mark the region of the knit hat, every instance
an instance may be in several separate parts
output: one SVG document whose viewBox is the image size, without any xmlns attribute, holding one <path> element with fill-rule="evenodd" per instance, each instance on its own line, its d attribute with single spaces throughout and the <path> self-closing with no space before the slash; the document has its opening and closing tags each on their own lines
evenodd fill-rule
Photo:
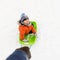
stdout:
<svg viewBox="0 0 60 60">
<path fill-rule="evenodd" d="M 24 13 L 21 14 L 21 20 L 20 18 L 21 22 L 22 22 L 26 20 L 27 19 L 29 19 L 27 15 Z"/>
</svg>

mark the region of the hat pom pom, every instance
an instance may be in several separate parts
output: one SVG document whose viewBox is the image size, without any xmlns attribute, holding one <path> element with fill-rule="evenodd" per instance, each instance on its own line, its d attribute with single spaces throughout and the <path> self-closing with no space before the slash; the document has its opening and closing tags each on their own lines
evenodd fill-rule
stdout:
<svg viewBox="0 0 60 60">
<path fill-rule="evenodd" d="M 26 16 L 25 13 L 22 13 L 21 16 L 22 18 L 22 16 Z"/>
</svg>

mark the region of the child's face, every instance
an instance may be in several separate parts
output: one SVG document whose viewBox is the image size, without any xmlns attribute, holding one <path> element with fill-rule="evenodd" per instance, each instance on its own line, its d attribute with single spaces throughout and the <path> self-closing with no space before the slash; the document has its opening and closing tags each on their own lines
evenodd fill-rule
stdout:
<svg viewBox="0 0 60 60">
<path fill-rule="evenodd" d="M 30 23 L 29 19 L 28 19 L 24 21 L 24 24 L 27 25 Z"/>
</svg>

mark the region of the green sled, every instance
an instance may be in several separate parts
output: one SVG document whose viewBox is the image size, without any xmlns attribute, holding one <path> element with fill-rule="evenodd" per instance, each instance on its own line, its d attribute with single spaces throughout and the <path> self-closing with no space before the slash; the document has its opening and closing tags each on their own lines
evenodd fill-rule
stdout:
<svg viewBox="0 0 60 60">
<path fill-rule="evenodd" d="M 31 45 L 35 44 L 37 36 L 31 33 L 26 35 L 25 34 L 25 39 L 29 41 L 27 42 L 25 42 L 21 40 L 20 39 L 19 37 L 19 44 L 24 45 Z M 31 23 L 34 27 L 36 30 L 37 32 L 37 25 L 35 21 L 31 21 Z"/>
</svg>

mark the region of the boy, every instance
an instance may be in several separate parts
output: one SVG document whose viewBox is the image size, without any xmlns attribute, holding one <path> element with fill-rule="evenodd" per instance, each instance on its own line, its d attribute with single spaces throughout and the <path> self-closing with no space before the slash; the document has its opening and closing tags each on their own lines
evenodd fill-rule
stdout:
<svg viewBox="0 0 60 60">
<path fill-rule="evenodd" d="M 36 32 L 36 31 L 33 26 L 30 22 L 28 16 L 23 13 L 21 16 L 21 19 L 19 21 L 19 28 L 20 36 L 20 40 L 24 40 L 25 39 L 24 35 L 25 37 L 25 34 L 29 34 L 31 32 L 35 34 Z"/>
</svg>

